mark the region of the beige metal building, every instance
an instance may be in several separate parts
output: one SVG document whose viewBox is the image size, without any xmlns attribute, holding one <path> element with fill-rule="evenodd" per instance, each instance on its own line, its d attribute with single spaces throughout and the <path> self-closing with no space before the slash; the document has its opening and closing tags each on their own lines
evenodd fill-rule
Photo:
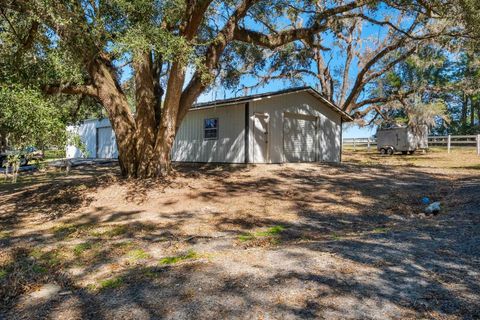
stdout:
<svg viewBox="0 0 480 320">
<path fill-rule="evenodd" d="M 325 99 L 315 90 L 309 87 L 301 87 L 271 93 L 255 95 L 200 104 L 191 109 L 183 121 L 175 140 L 172 156 L 172 161 L 197 162 L 260 163 L 308 162 L 322 161 L 331 162 L 340 162 L 342 127 L 342 122 L 353 120 L 350 116 Z"/>
<path fill-rule="evenodd" d="M 177 134 L 172 153 L 172 161 L 187 162 L 251 163 L 318 162 L 340 162 L 341 156 L 342 122 L 353 120 L 350 116 L 325 99 L 315 89 L 308 87 L 300 87 L 274 92 L 197 104 L 186 115 Z M 112 134 L 105 134 L 107 125 L 102 121 L 85 122 L 82 126 L 90 126 L 91 128 L 78 127 L 74 129 L 87 143 L 87 149 L 92 151 L 91 157 L 117 157 Z M 78 157 L 80 152 L 74 147 L 68 147 L 66 157 Z M 111 154 L 105 154 L 104 150 L 111 150 Z M 99 124 L 98 128 L 92 128 Z M 94 132 L 96 137 L 91 136 Z"/>
</svg>

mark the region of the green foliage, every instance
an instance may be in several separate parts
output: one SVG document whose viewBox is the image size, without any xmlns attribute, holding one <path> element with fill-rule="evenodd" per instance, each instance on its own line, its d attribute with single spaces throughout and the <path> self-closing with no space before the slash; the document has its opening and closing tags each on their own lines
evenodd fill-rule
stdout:
<svg viewBox="0 0 480 320">
<path fill-rule="evenodd" d="M 67 144 L 72 146 L 76 146 L 80 151 L 82 155 L 86 158 L 90 156 L 90 155 L 86 146 L 86 145 L 79 135 L 73 132 L 66 131 L 66 135 L 67 139 Z"/>
<path fill-rule="evenodd" d="M 480 39 L 480 2 L 476 0 L 461 0 L 459 1 L 462 11 L 464 20 L 467 27 L 474 35 Z"/>
<path fill-rule="evenodd" d="M 10 147 L 19 149 L 29 146 L 43 147 L 53 145 L 64 145 L 66 141 L 65 126 L 62 120 L 62 112 L 53 104 L 49 100 L 44 98 L 38 91 L 17 85 L 11 85 L 9 86 L 0 86 L 0 135 L 7 136 Z"/>
<path fill-rule="evenodd" d="M 402 85 L 402 81 L 399 75 L 394 72 L 388 72 L 385 77 L 385 81 L 387 86 L 389 86 L 393 88 L 400 89 Z"/>
<path fill-rule="evenodd" d="M 461 67 L 462 60 L 449 54 L 444 48 L 432 44 L 423 48 L 417 53 L 398 65 L 382 77 L 376 94 L 385 96 L 392 95 L 398 92 L 411 92 L 411 94 L 400 101 L 391 101 L 381 106 L 386 112 L 387 119 L 376 122 L 383 125 L 393 122 L 399 124 L 407 124 L 414 128 L 418 128 L 424 125 L 430 127 L 433 132 L 445 132 L 450 124 L 454 126 L 458 123 L 459 111 L 457 105 L 459 96 L 464 94 L 468 90 L 475 90 L 476 85 L 471 80 L 465 81 L 470 76 L 465 67 Z"/>
</svg>

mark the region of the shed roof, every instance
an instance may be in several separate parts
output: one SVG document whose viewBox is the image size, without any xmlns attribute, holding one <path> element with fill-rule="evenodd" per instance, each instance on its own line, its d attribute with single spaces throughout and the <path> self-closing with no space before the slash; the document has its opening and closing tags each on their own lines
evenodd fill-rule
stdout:
<svg viewBox="0 0 480 320">
<path fill-rule="evenodd" d="M 281 95 L 302 92 L 308 92 L 316 98 L 324 103 L 331 109 L 342 116 L 343 121 L 353 121 L 353 118 L 347 113 L 342 110 L 332 102 L 327 99 L 319 92 L 313 88 L 309 86 L 304 86 L 302 87 L 298 87 L 272 92 L 251 95 L 240 97 L 226 99 L 216 100 L 208 102 L 194 104 L 190 110 L 194 110 L 207 108 L 220 107 L 225 106 L 234 105 L 245 102 L 254 101 L 271 98 L 272 97 Z"/>
</svg>

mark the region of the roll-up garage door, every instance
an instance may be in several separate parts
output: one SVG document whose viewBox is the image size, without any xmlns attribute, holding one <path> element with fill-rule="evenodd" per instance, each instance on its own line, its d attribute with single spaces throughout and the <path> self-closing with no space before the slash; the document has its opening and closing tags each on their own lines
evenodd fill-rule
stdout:
<svg viewBox="0 0 480 320">
<path fill-rule="evenodd" d="M 315 150 L 316 140 L 316 117 L 290 113 L 284 113 L 284 126 L 283 130 L 284 138 L 283 144 L 285 159 L 286 162 L 312 162 L 316 161 L 316 154 Z"/>
<path fill-rule="evenodd" d="M 115 137 L 114 133 L 111 127 L 101 127 L 97 129 L 97 154 L 96 158 L 117 158 L 117 151 Z"/>
</svg>

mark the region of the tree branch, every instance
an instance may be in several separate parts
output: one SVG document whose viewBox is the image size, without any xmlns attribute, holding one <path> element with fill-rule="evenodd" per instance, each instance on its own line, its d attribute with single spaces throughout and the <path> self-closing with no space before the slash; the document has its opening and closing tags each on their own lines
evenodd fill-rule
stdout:
<svg viewBox="0 0 480 320">
<path fill-rule="evenodd" d="M 205 14 L 205 12 L 213 0 L 188 0 L 187 3 L 187 8 L 186 17 L 181 27 L 183 34 L 187 40 L 192 40 L 196 34 L 198 29 L 203 21 Z"/>
<path fill-rule="evenodd" d="M 18 33 L 17 32 L 10 20 L 5 13 L 3 9 L 4 8 L 0 8 L 0 11 L 2 15 L 7 22 L 12 31 L 12 32 L 16 38 L 20 41 L 22 41 L 22 39 Z"/>
<path fill-rule="evenodd" d="M 380 76 L 391 69 L 392 68 L 396 65 L 404 60 L 414 53 L 416 51 L 416 47 L 414 47 L 403 54 L 396 59 L 387 64 L 385 67 L 380 70 L 369 75 L 365 80 L 366 83 Z"/>
<path fill-rule="evenodd" d="M 374 65 L 389 53 L 397 49 L 403 45 L 407 39 L 407 37 L 403 36 L 394 43 L 390 45 L 385 47 L 381 50 L 369 60 L 359 72 L 355 82 L 350 93 L 345 102 L 342 106 L 342 110 L 346 111 L 348 113 L 353 110 L 352 105 L 359 95 L 361 91 L 364 87 L 366 83 L 364 80 L 364 77 L 373 65 Z M 411 25 L 408 30 L 410 33 L 416 26 L 418 22 L 416 18 L 415 21 Z"/>
<path fill-rule="evenodd" d="M 247 12 L 258 0 L 243 0 L 236 8 L 234 12 L 225 24 L 223 28 L 215 38 L 207 49 L 205 56 L 205 70 L 211 74 L 204 74 L 204 71 L 200 70 L 196 71 L 188 84 L 181 94 L 180 103 L 180 109 L 177 118 L 177 124 L 179 125 L 181 121 L 193 103 L 209 83 L 202 77 L 205 76 L 210 77 L 214 71 L 227 44 L 233 40 L 234 36 L 235 30 L 239 23 L 245 16 Z"/>
<path fill-rule="evenodd" d="M 376 104 L 381 103 L 385 103 L 396 100 L 400 100 L 405 98 L 415 92 L 415 90 L 410 90 L 405 92 L 401 92 L 384 97 L 378 97 L 374 98 L 366 99 L 358 103 L 355 103 L 351 108 L 351 110 L 355 110 L 360 108 L 366 105 Z"/>
<path fill-rule="evenodd" d="M 47 94 L 60 94 L 60 93 L 73 95 L 80 94 L 89 96 L 94 97 L 98 97 L 98 92 L 96 88 L 92 85 L 46 85 L 41 89 Z"/>
<path fill-rule="evenodd" d="M 246 29 L 237 25 L 235 29 L 234 40 L 254 44 L 268 48 L 273 49 L 291 42 L 298 40 L 304 40 L 309 41 L 316 34 L 326 30 L 329 28 L 328 19 L 339 14 L 350 11 L 356 8 L 363 6 L 369 0 L 360 0 L 358 1 L 353 1 L 347 4 L 331 8 L 323 11 L 318 14 L 312 26 L 304 28 L 297 28 L 289 29 L 270 34 L 266 34 L 252 30 Z"/>
</svg>

